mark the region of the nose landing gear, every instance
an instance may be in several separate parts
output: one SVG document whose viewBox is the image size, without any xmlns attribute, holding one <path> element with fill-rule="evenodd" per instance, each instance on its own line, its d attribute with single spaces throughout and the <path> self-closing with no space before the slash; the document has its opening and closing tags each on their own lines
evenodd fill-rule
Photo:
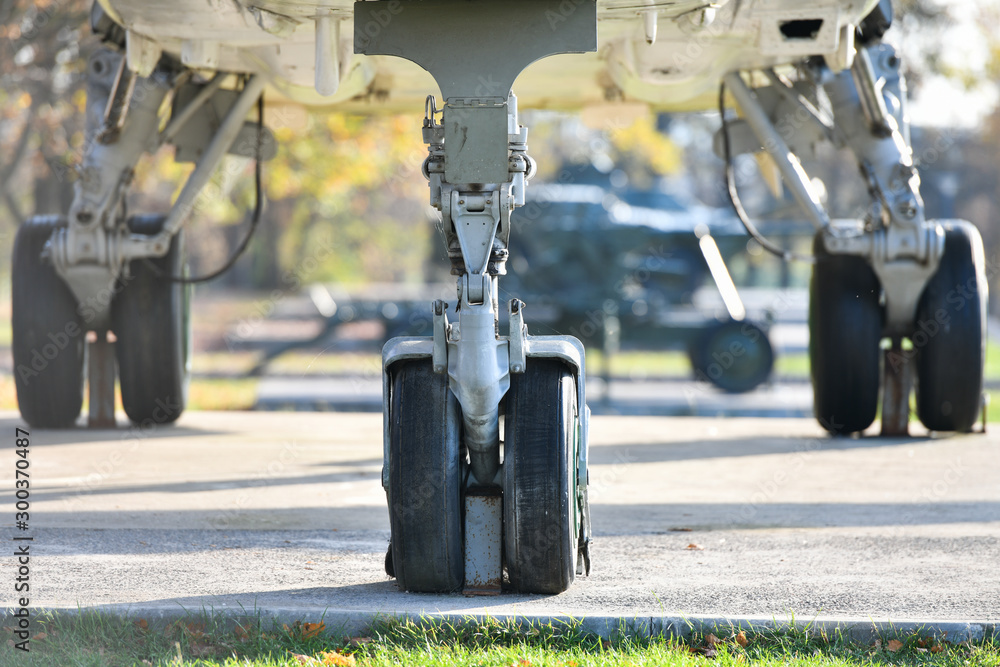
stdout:
<svg viewBox="0 0 1000 667">
<path fill-rule="evenodd" d="M 520 592 L 559 593 L 571 584 L 576 572 L 589 570 L 589 510 L 586 491 L 588 413 L 585 394 L 584 350 L 580 341 L 568 336 L 528 336 L 517 299 L 510 301 L 506 335 L 501 335 L 498 279 L 506 272 L 511 209 L 524 204 L 524 191 L 534 166 L 527 154 L 527 130 L 518 123 L 516 98 L 510 91 L 515 77 L 531 62 L 551 54 L 596 50 L 596 1 L 521 0 L 462 3 L 431 1 L 414 3 L 387 22 L 377 20 L 393 9 L 393 3 L 377 1 L 355 4 L 355 49 L 368 55 L 398 55 L 416 62 L 435 75 L 445 101 L 441 112 L 429 97 L 423 131 L 429 154 L 424 166 L 432 205 L 441 211 L 453 273 L 458 276 L 458 307 L 451 322 L 444 302 L 434 304 L 434 337 L 391 339 L 383 349 L 385 432 L 383 484 L 388 494 L 392 535 L 386 566 L 405 590 L 429 593 L 463 589 L 474 594 L 500 593 L 506 572 L 509 587 Z"/>
</svg>

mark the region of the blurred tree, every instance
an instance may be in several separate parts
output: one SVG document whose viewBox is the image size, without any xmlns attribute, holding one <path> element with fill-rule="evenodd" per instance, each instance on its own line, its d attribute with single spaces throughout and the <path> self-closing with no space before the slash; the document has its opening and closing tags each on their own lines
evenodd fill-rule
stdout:
<svg viewBox="0 0 1000 667">
<path fill-rule="evenodd" d="M 226 283 L 246 287 L 278 287 L 290 282 L 282 278 L 349 281 L 419 279 L 430 233 L 424 209 L 426 190 L 419 168 L 424 156 L 417 118 L 375 117 L 368 118 L 322 115 L 312 118 L 305 133 L 278 127 L 279 154 L 264 167 L 265 191 L 269 199 L 259 236 Z M 84 143 L 84 61 L 97 44 L 88 27 L 91 0 L 0 0 L 0 221 L 9 228 L 35 213 L 66 213 L 72 201 L 72 182 Z M 194 274 L 206 272 L 223 263 L 245 233 L 243 224 L 254 202 L 252 161 L 229 157 L 230 166 L 219 170 L 187 229 Z M 173 163 L 173 150 L 168 147 L 140 161 L 128 200 L 130 212 L 166 211 L 192 167 Z M 0 234 L 3 266 L 8 262 L 13 234 Z M 308 276 L 298 275 L 308 266 Z"/>
<path fill-rule="evenodd" d="M 83 85 L 80 46 L 90 4 L 87 0 L 4 0 L 0 5 L 0 109 L 0 199 L 5 210 L 0 215 L 9 223 L 19 224 L 30 213 L 55 213 L 67 209 L 72 196 L 72 187 L 66 166 L 73 162 L 82 143 L 82 116 L 80 106 Z"/>
</svg>

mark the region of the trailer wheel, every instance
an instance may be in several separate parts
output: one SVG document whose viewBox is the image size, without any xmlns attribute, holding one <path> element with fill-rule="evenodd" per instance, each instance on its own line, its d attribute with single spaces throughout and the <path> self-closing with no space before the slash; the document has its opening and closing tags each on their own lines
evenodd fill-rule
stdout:
<svg viewBox="0 0 1000 667">
<path fill-rule="evenodd" d="M 754 322 L 728 320 L 709 326 L 692 344 L 689 353 L 693 369 L 699 379 L 707 380 L 725 392 L 740 393 L 751 391 L 768 379 L 773 369 L 774 353 L 766 332 Z"/>
</svg>

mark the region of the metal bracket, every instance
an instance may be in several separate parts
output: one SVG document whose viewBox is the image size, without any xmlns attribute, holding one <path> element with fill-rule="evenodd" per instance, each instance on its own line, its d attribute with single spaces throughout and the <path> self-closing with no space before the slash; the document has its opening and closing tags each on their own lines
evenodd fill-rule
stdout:
<svg viewBox="0 0 1000 667">
<path fill-rule="evenodd" d="M 460 242 L 468 273 L 473 274 L 485 274 L 493 248 L 493 242 L 499 226 L 501 210 L 500 203 L 501 193 L 497 191 L 489 191 L 484 193 L 468 192 L 459 192 L 454 190 L 450 192 L 451 205 L 450 210 L 454 228 Z M 505 154 L 504 168 L 506 171 L 506 147 Z"/>
<path fill-rule="evenodd" d="M 463 595 L 499 595 L 502 589 L 503 519 L 503 497 L 501 489 L 497 487 L 473 487 L 467 491 L 464 500 L 465 513 L 464 518 L 464 580 Z"/>
<path fill-rule="evenodd" d="M 885 327 L 888 336 L 908 336 L 911 332 L 918 302 L 928 281 L 937 270 L 944 248 L 944 234 L 942 226 L 936 221 L 926 221 L 918 229 L 891 227 L 866 232 L 858 228 L 856 234 L 844 234 L 841 227 L 835 224 L 824 230 L 823 238 L 826 249 L 833 254 L 850 254 L 867 258 L 878 277 L 884 291 L 886 308 Z"/>
<path fill-rule="evenodd" d="M 354 2 L 354 53 L 369 55 L 394 55 L 410 60 L 427 70 L 436 80 L 445 100 L 473 97 L 506 99 L 515 80 L 522 70 L 535 61 L 554 54 L 597 51 L 597 0 L 494 0 L 474 2 L 455 2 L 451 0 L 425 0 L 401 4 L 394 0 Z"/>
<path fill-rule="evenodd" d="M 516 374 L 524 373 L 526 369 L 526 347 L 527 329 L 524 322 L 522 310 L 524 303 L 517 299 L 512 299 L 509 303 L 508 311 L 509 315 L 509 352 L 510 372 Z"/>
<path fill-rule="evenodd" d="M 882 397 L 881 437 L 904 437 L 908 436 L 909 410 L 909 399 L 912 386 L 913 364 L 913 350 L 903 350 L 901 337 L 893 336 L 891 342 L 891 347 L 883 351 L 883 361 L 884 377 Z"/>
<path fill-rule="evenodd" d="M 448 303 L 442 300 L 438 300 L 433 303 L 433 336 L 432 369 L 434 373 L 442 374 L 447 371 L 448 363 L 448 341 L 450 326 L 448 320 L 447 311 Z"/>
</svg>

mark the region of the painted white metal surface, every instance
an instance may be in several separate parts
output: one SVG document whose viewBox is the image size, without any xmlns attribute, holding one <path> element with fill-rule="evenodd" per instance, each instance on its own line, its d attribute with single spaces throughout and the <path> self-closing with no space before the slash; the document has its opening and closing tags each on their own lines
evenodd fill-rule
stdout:
<svg viewBox="0 0 1000 667">
<path fill-rule="evenodd" d="M 783 65 L 809 55 L 823 55 L 836 65 L 843 39 L 878 0 L 818 0 L 808 3 L 791 0 L 598 0 L 600 49 L 596 54 L 557 56 L 535 63 L 520 76 L 515 87 L 523 108 L 576 109 L 622 99 L 645 101 L 662 110 L 691 110 L 713 108 L 720 79 L 726 72 Z M 262 73 L 269 78 L 272 88 L 287 98 L 307 104 L 336 105 L 359 112 L 414 110 L 436 86 L 432 78 L 416 65 L 398 58 L 353 55 L 353 0 L 173 0 L 169 3 L 150 0 L 99 0 L 112 17 L 130 31 L 132 42 L 149 49 L 149 41 L 193 66 L 226 71 Z M 316 92 L 317 82 L 325 94 L 333 89 L 333 72 L 321 70 L 317 78 L 317 17 L 323 21 L 319 52 L 325 52 L 338 43 L 340 81 L 335 93 L 326 97 Z M 788 37 L 781 30 L 791 20 L 816 28 L 806 36 Z M 386 22 L 405 9 L 405 0 L 387 8 Z M 330 24 L 339 30 L 339 40 L 328 35 Z"/>
</svg>

